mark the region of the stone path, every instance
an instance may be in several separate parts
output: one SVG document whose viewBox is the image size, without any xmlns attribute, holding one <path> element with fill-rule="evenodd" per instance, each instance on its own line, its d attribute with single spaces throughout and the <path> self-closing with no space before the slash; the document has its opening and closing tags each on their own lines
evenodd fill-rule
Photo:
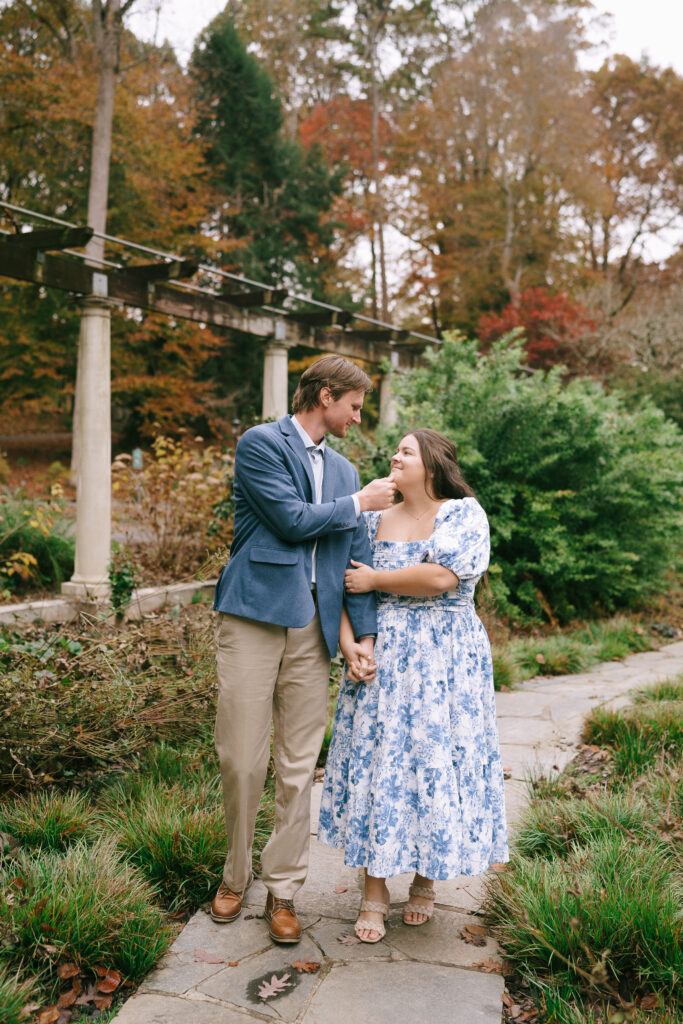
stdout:
<svg viewBox="0 0 683 1024">
<path fill-rule="evenodd" d="M 481 948 L 464 942 L 460 933 L 468 923 L 476 925 L 484 879 L 465 877 L 437 884 L 437 906 L 433 920 L 423 927 L 406 927 L 401 924 L 401 905 L 407 898 L 409 875 L 390 880 L 392 909 L 385 940 L 376 945 L 342 943 L 339 938 L 352 935 L 360 899 L 361 872 L 344 866 L 341 854 L 317 843 L 313 824 L 309 878 L 295 901 L 306 931 L 300 944 L 290 948 L 273 946 L 261 916 L 265 899 L 264 885 L 257 881 L 250 890 L 241 919 L 229 925 L 216 925 L 203 910 L 193 916 L 159 965 L 115 1017 L 116 1024 L 248 1024 L 255 1021 L 278 1020 L 302 1024 L 501 1024 L 504 981 L 500 974 L 485 972 L 482 963 L 499 956 L 496 944 L 489 937 Z M 573 757 L 585 714 L 598 704 L 615 709 L 629 702 L 629 690 L 683 673 L 683 641 L 655 651 L 633 655 L 621 662 L 605 663 L 582 675 L 535 679 L 508 693 L 496 694 L 502 756 L 506 775 L 506 802 L 509 821 L 513 826 L 526 802 L 525 779 L 531 774 L 561 770 Z M 259 982 L 289 974 L 283 994 L 263 1002 L 257 995 Z M 316 973 L 299 973 L 290 965 L 307 959 L 322 964 Z M 316 823 L 321 783 L 314 785 L 312 821 Z M 200 958 L 205 954 L 219 962 L 207 963 Z"/>
</svg>

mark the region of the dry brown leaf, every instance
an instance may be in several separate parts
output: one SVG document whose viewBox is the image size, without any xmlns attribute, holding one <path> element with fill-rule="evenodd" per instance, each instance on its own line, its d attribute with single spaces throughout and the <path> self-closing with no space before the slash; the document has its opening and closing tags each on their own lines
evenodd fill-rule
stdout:
<svg viewBox="0 0 683 1024">
<path fill-rule="evenodd" d="M 60 979 L 65 980 L 74 977 L 80 973 L 79 967 L 74 963 L 62 963 L 57 967 L 56 972 Z"/>
<path fill-rule="evenodd" d="M 60 1009 L 56 1005 L 46 1008 L 38 1013 L 37 1024 L 53 1024 L 58 1020 L 61 1015 Z"/>
<path fill-rule="evenodd" d="M 228 966 L 231 967 L 235 967 L 239 965 L 239 961 L 230 961 L 232 962 L 228 962 Z"/>
<path fill-rule="evenodd" d="M 502 873 L 508 870 L 508 863 L 493 863 L 489 866 L 491 870 L 496 873 Z"/>
<path fill-rule="evenodd" d="M 502 1000 L 505 1006 L 508 1007 L 515 1005 L 515 1000 L 508 992 L 504 992 L 502 996 Z"/>
<path fill-rule="evenodd" d="M 68 1008 L 74 1004 L 78 996 L 78 991 L 72 989 L 60 995 L 57 1002 L 57 1006 L 61 1009 Z"/>
<path fill-rule="evenodd" d="M 362 941 L 355 935 L 342 935 L 337 937 L 337 941 L 344 945 L 350 946 L 353 945 L 358 944 Z"/>
<path fill-rule="evenodd" d="M 537 663 L 541 665 L 545 665 L 546 663 L 546 659 L 542 652 L 540 652 L 536 654 L 535 659 Z"/>
<path fill-rule="evenodd" d="M 224 958 L 218 957 L 199 948 L 195 948 L 194 955 L 195 962 L 202 962 L 210 964 L 216 964 L 225 963 Z"/>
<path fill-rule="evenodd" d="M 300 973 L 316 973 L 320 967 L 320 962 L 312 962 L 308 957 L 303 960 L 299 960 L 291 964 L 292 967 Z"/>
<path fill-rule="evenodd" d="M 33 1004 L 28 1004 L 23 1007 L 19 1014 L 20 1018 L 30 1017 L 35 1011 L 40 1009 L 40 1004 L 32 1003 Z"/>
<path fill-rule="evenodd" d="M 339 885 L 334 888 L 333 891 L 335 894 L 339 894 L 343 893 L 347 891 L 347 887 Z"/>
<path fill-rule="evenodd" d="M 94 996 L 92 1001 L 99 1011 L 107 1009 L 111 1006 L 112 1000 L 112 995 L 104 995 L 102 996 Z"/>
<path fill-rule="evenodd" d="M 114 992 L 121 982 L 121 976 L 116 970 L 106 970 L 103 977 L 101 974 L 101 970 L 97 968 L 97 973 L 100 974 L 100 979 L 97 983 L 96 987 L 99 993 L 110 993 Z"/>
<path fill-rule="evenodd" d="M 466 943 L 472 944 L 478 947 L 486 946 L 486 940 L 481 936 L 470 931 L 470 927 L 469 925 L 460 931 L 460 935 Z"/>
<path fill-rule="evenodd" d="M 486 961 L 476 962 L 472 966 L 481 968 L 487 973 L 503 973 L 503 964 L 498 961 L 494 961 L 492 957 L 489 957 Z"/>
<path fill-rule="evenodd" d="M 658 1001 L 657 996 L 653 994 L 648 994 L 643 997 L 640 1002 L 640 1009 L 649 1010 L 657 1007 Z"/>
<path fill-rule="evenodd" d="M 471 933 L 477 935 L 488 935 L 488 929 L 484 926 L 469 923 L 464 927 Z"/>
</svg>

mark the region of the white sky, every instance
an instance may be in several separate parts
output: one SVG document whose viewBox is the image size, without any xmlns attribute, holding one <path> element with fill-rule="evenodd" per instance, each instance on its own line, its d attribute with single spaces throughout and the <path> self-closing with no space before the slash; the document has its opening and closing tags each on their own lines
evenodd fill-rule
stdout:
<svg viewBox="0 0 683 1024">
<path fill-rule="evenodd" d="M 605 40 L 607 45 L 598 58 L 591 59 L 591 66 L 597 63 L 609 52 L 622 52 L 636 60 L 645 52 L 653 63 L 660 65 L 670 65 L 683 75 L 683 3 L 679 0 L 593 0 L 596 14 L 609 13 L 613 15 L 612 25 L 599 31 L 595 37 L 596 41 Z M 143 38 L 154 39 L 157 20 L 154 9 L 160 8 L 156 38 L 160 43 L 165 38 L 170 41 L 183 65 L 189 60 L 196 35 L 225 7 L 225 0 L 138 0 L 127 19 L 130 28 Z"/>
</svg>

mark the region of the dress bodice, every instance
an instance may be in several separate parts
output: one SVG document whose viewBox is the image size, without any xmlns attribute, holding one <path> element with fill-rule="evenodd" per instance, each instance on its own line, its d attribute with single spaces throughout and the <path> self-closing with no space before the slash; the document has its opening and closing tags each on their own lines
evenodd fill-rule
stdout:
<svg viewBox="0 0 683 1024">
<path fill-rule="evenodd" d="M 476 584 L 486 570 L 489 556 L 489 538 L 488 523 L 482 508 L 474 498 L 448 500 L 437 511 L 433 531 L 429 538 L 412 541 L 398 541 L 378 540 L 377 535 L 382 512 L 367 512 L 365 516 L 373 557 L 373 567 L 380 571 L 392 571 L 425 562 L 431 562 L 444 565 L 458 576 L 459 582 L 457 587 L 433 598 L 415 597 L 376 592 L 379 604 L 388 603 L 429 607 L 438 606 L 445 609 L 472 605 Z"/>
</svg>

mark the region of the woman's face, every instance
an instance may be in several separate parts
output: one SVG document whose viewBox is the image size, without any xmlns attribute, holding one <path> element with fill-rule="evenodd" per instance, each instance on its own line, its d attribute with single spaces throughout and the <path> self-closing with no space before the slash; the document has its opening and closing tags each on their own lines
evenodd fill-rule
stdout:
<svg viewBox="0 0 683 1024">
<path fill-rule="evenodd" d="M 425 491 L 426 473 L 417 439 L 413 435 L 409 434 L 402 438 L 391 461 L 391 472 L 399 490 L 403 493 L 407 490 L 418 488 Z"/>
</svg>

